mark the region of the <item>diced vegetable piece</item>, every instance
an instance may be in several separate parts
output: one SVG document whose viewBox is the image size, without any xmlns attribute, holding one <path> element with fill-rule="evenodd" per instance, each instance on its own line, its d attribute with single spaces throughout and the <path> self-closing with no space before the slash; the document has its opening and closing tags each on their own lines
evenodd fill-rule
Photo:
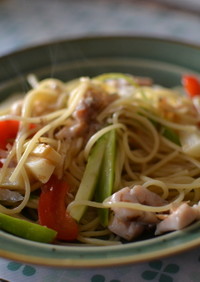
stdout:
<svg viewBox="0 0 200 282">
<path fill-rule="evenodd" d="M 46 183 L 50 178 L 55 168 L 55 165 L 53 164 L 48 160 L 47 159 L 38 157 L 30 156 L 25 163 L 26 167 L 31 175 L 38 180 L 43 183 Z"/>
<path fill-rule="evenodd" d="M 182 83 L 187 93 L 191 98 L 197 95 L 200 95 L 200 82 L 197 77 L 196 77 L 193 75 L 184 75 L 182 78 Z"/>
<path fill-rule="evenodd" d="M 95 197 L 98 202 L 102 202 L 108 197 L 112 194 L 114 179 L 115 170 L 114 172 L 115 165 L 116 149 L 116 134 L 115 130 L 113 130 L 108 133 L 108 137 L 106 146 L 102 163 L 100 173 L 96 190 L 95 195 Z M 99 211 L 100 221 L 103 226 L 107 226 L 108 224 L 109 213 L 109 209 L 99 209 Z"/>
<path fill-rule="evenodd" d="M 195 132 L 181 132 L 180 135 L 180 140 L 182 147 L 183 151 L 187 154 L 191 156 L 196 158 L 200 157 L 200 131 L 196 130 Z"/>
<path fill-rule="evenodd" d="M 171 129 L 167 127 L 163 127 L 162 135 L 174 143 L 180 146 L 180 141 L 179 136 L 176 132 Z"/>
<path fill-rule="evenodd" d="M 123 79 L 129 83 L 130 85 L 137 86 L 137 84 L 133 77 L 132 76 L 128 74 L 118 73 L 106 73 L 95 77 L 94 79 L 102 81 L 117 79 Z"/>
<path fill-rule="evenodd" d="M 44 225 L 57 231 L 57 239 L 68 241 L 72 241 L 76 239 L 78 235 L 78 226 L 76 222 L 69 214 L 66 210 L 66 206 L 65 202 L 67 195 L 69 191 L 69 187 L 66 182 L 66 181 L 58 179 L 53 175 L 47 183 L 43 185 L 41 194 L 39 200 L 38 212 L 40 224 Z"/>
<path fill-rule="evenodd" d="M 88 160 L 82 180 L 75 198 L 75 201 L 91 200 L 94 194 L 98 179 L 102 161 L 107 140 L 107 136 L 105 133 L 97 142 L 94 146 L 89 156 Z M 85 212 L 87 207 L 83 205 L 79 205 L 72 207 L 70 211 L 70 214 L 75 220 L 80 221 L 80 220 Z"/>
<path fill-rule="evenodd" d="M 17 218 L 11 217 L 11 216 L 0 213 L 0 229 L 1 229 L 8 232 L 12 234 L 29 240 L 41 242 L 46 243 L 52 243 L 55 238 L 57 233 L 56 231 L 40 225 Z"/>
<path fill-rule="evenodd" d="M 7 120 L 3 121 L 0 121 L 0 130 L 1 134 L 0 139 L 0 149 L 1 149 L 5 150 L 8 143 L 12 143 L 12 142 L 16 137 L 17 133 L 19 129 L 19 121 L 15 120 Z"/>
<path fill-rule="evenodd" d="M 40 144 L 35 147 L 35 148 L 31 153 L 31 155 L 42 158 L 46 159 L 56 166 L 61 160 L 61 155 L 49 145 L 45 144 Z"/>
<path fill-rule="evenodd" d="M 20 175 L 15 179 L 16 180 L 11 182 L 10 180 L 9 180 L 14 170 L 14 168 L 7 168 L 4 176 L 2 181 L 0 185 L 0 187 L 5 188 L 7 188 L 13 190 L 24 190 L 24 183 L 22 177 Z M 2 169 L 3 168 L 0 168 L 0 174 Z"/>
</svg>

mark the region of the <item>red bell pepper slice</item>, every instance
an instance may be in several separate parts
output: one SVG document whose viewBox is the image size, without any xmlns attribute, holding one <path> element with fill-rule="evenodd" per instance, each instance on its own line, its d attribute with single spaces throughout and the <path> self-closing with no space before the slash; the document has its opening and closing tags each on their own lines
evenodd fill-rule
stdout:
<svg viewBox="0 0 200 282">
<path fill-rule="evenodd" d="M 20 122 L 17 120 L 2 120 L 4 121 L 0 121 L 0 149 L 5 150 L 6 150 L 7 143 L 8 144 L 13 144 L 14 141 L 17 135 L 19 128 Z M 34 124 L 30 124 L 29 127 L 30 130 L 35 128 L 37 126 Z"/>
<path fill-rule="evenodd" d="M 39 218 L 39 223 L 57 231 L 57 239 L 67 241 L 73 241 L 77 239 L 78 233 L 78 225 L 74 219 L 70 215 L 66 210 L 66 206 L 65 201 L 69 187 L 65 181 L 58 179 L 53 175 L 47 183 L 43 185 L 41 194 L 39 200 L 38 212 Z"/>
<path fill-rule="evenodd" d="M 182 79 L 182 83 L 184 87 L 184 88 L 189 96 L 189 97 L 193 98 L 195 96 L 199 96 L 200 94 L 200 82 L 197 77 L 196 77 L 192 75 L 183 75 Z"/>
<path fill-rule="evenodd" d="M 6 147 L 8 143 L 11 143 L 11 145 L 13 141 L 16 137 L 17 133 L 19 129 L 19 121 L 15 120 L 7 120 L 3 121 L 0 121 L 0 149 L 6 150 Z"/>
</svg>

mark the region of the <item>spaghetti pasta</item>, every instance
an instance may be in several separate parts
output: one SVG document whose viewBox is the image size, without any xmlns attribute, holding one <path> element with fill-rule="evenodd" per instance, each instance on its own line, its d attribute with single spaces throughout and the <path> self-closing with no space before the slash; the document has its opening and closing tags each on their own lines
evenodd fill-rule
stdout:
<svg viewBox="0 0 200 282">
<path fill-rule="evenodd" d="M 200 218 L 200 132 L 199 128 L 200 114 L 195 97 L 195 104 L 192 98 L 173 89 L 168 89 L 155 85 L 149 79 L 149 85 L 143 85 L 141 79 L 132 75 L 111 73 L 93 78 L 81 78 L 65 83 L 57 79 L 46 79 L 40 82 L 34 75 L 29 75 L 28 79 L 32 88 L 19 102 L 8 106 L 0 111 L 0 130 L 6 121 L 15 121 L 19 125 L 14 133 L 5 128 L 5 138 L 0 136 L 0 212 L 15 217 L 22 215 L 29 220 L 49 227 L 58 231 L 57 243 L 64 240 L 62 234 L 62 229 L 70 229 L 71 219 L 78 230 L 75 235 L 65 240 L 94 245 L 104 245 L 121 244 L 121 237 L 131 242 L 144 231 L 155 230 L 156 235 L 183 228 Z M 66 182 L 67 187 L 61 200 L 58 194 L 54 194 L 55 199 L 50 199 L 52 190 L 56 190 L 56 183 L 63 187 Z M 185 220 L 183 213 L 188 208 L 192 212 L 191 221 Z M 49 223 L 46 217 L 51 217 L 51 212 L 61 218 Z M 77 220 L 76 213 L 82 206 L 87 207 Z M 7 191 L 15 197 L 13 201 L 3 197 Z M 175 212 L 178 216 L 178 223 L 174 223 Z M 94 150 L 99 158 L 94 159 Z M 22 198 L 16 198 L 16 191 Z M 61 212 L 60 204 L 65 209 Z M 44 216 L 44 209 L 49 213 Z M 111 138 L 110 132 L 114 132 Z"/>
</svg>

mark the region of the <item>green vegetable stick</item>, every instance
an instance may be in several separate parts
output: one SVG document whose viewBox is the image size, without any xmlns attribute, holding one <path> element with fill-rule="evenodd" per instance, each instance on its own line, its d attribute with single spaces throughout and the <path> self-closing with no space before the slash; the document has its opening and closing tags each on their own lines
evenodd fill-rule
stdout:
<svg viewBox="0 0 200 282">
<path fill-rule="evenodd" d="M 138 84 L 135 82 L 134 77 L 131 76 L 131 75 L 120 73 L 104 73 L 106 74 L 102 74 L 98 76 L 94 77 L 94 79 L 101 81 L 105 81 L 111 79 L 122 79 L 126 80 L 129 84 L 135 87 L 138 87 Z"/>
<path fill-rule="evenodd" d="M 30 222 L 4 214 L 0 213 L 0 229 L 1 229 L 8 232 L 12 234 L 29 240 L 46 243 L 51 243 L 55 238 L 57 234 L 57 232 L 56 231 L 46 227 Z"/>
<path fill-rule="evenodd" d="M 181 146 L 180 145 L 180 140 L 178 134 L 176 133 L 171 129 L 167 127 L 163 127 L 163 130 L 162 135 L 177 145 Z"/>
<path fill-rule="evenodd" d="M 102 202 L 108 197 L 112 194 L 114 180 L 115 168 L 116 147 L 116 134 L 115 130 L 113 130 L 108 133 L 108 138 L 105 150 L 102 164 L 97 187 L 96 189 L 95 198 L 98 202 Z M 109 213 L 109 209 L 99 209 L 99 211 L 100 221 L 103 226 L 107 226 L 108 224 Z"/>
<path fill-rule="evenodd" d="M 81 182 L 77 193 L 75 197 L 75 201 L 91 200 L 93 198 L 99 174 L 106 144 L 107 140 L 107 134 L 104 134 L 96 143 L 93 148 L 89 156 L 88 160 L 83 177 Z M 79 205 L 72 207 L 70 211 L 70 214 L 75 220 L 80 221 L 80 220 L 85 212 L 87 207 L 84 205 Z"/>
</svg>

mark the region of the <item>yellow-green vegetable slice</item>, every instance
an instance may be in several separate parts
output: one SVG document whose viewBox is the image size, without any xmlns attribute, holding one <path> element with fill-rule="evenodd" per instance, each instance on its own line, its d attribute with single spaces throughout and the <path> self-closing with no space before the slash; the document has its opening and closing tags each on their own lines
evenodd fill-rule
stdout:
<svg viewBox="0 0 200 282">
<path fill-rule="evenodd" d="M 48 243 L 52 243 L 55 238 L 57 234 L 55 230 L 42 226 L 38 224 L 34 223 L 21 219 L 17 218 L 4 214 L 0 213 L 0 229 L 1 229 L 19 237 L 30 240 L 39 242 Z"/>
<path fill-rule="evenodd" d="M 98 183 L 95 194 L 95 198 L 98 202 L 102 202 L 108 197 L 112 194 L 114 181 L 115 169 L 116 147 L 116 134 L 115 130 L 111 130 L 113 131 L 108 132 L 107 144 L 106 145 L 103 159 L 99 176 Z M 99 209 L 99 213 L 100 221 L 103 226 L 107 226 L 108 225 L 109 215 L 109 209 Z"/>
<path fill-rule="evenodd" d="M 105 133 L 96 143 L 92 149 L 91 153 L 90 153 L 84 174 L 74 201 L 80 202 L 86 200 L 90 200 L 93 198 L 98 179 L 105 148 L 107 140 L 107 136 Z M 87 208 L 85 205 L 76 205 L 70 208 L 70 214 L 75 220 L 80 221 L 80 220 L 84 214 Z"/>
</svg>

